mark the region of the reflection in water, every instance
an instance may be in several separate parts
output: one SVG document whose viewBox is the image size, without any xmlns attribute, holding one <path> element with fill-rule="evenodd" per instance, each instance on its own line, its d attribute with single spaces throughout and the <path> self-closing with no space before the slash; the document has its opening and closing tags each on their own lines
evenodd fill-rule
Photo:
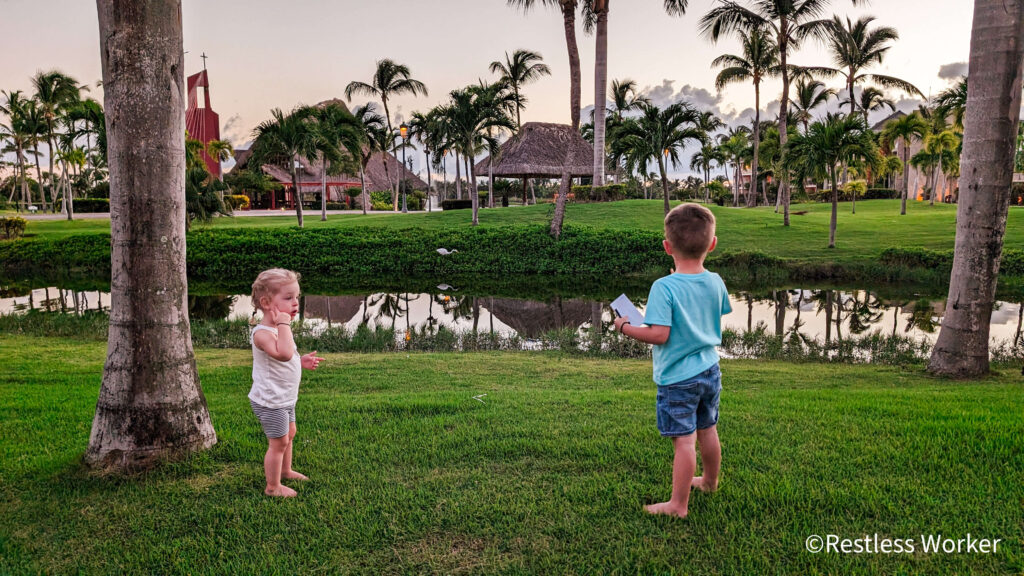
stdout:
<svg viewBox="0 0 1024 576">
<path fill-rule="evenodd" d="M 390 327 L 402 335 L 413 332 L 435 333 L 441 327 L 458 332 L 478 331 L 496 335 L 535 339 L 546 332 L 566 328 L 599 334 L 609 329 L 613 317 L 606 302 L 557 297 L 544 301 L 444 293 L 381 293 L 337 296 L 305 295 L 300 302 L 300 316 L 314 325 L 326 327 L 343 326 L 354 331 L 359 325 Z M 744 292 L 731 295 L 734 312 L 723 319 L 723 327 L 736 331 L 762 330 L 786 338 L 813 339 L 828 343 L 875 332 L 934 341 L 945 310 L 945 301 L 916 298 L 883 298 L 868 290 L 847 290 L 776 289 L 758 292 Z M 80 314 L 94 310 L 109 310 L 109 294 L 48 287 L 30 291 L 23 295 L 0 298 L 0 313 L 16 313 L 31 309 Z M 249 319 L 253 311 L 249 295 L 189 295 L 190 316 L 194 319 Z M 1021 344 L 1024 308 L 1018 303 L 997 302 L 992 315 L 992 338 Z M 633 294 L 634 301 L 642 311 L 646 294 Z"/>
</svg>

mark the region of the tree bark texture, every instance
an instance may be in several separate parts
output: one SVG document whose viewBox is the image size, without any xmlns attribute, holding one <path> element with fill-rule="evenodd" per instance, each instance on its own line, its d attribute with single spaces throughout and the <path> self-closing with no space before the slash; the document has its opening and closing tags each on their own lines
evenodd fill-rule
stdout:
<svg viewBox="0 0 1024 576">
<path fill-rule="evenodd" d="M 594 124 L 594 159 L 593 186 L 603 186 L 605 182 L 605 150 L 607 75 L 608 12 L 610 0 L 595 0 L 596 22 L 596 30 Z"/>
<path fill-rule="evenodd" d="M 989 371 L 989 330 L 1006 225 L 1013 170 L 1014 152 L 1020 111 L 1024 52 L 1024 0 L 976 0 L 974 6 L 960 189 L 954 258 L 945 315 L 928 367 L 932 373 L 957 377 L 974 377 Z"/>
<path fill-rule="evenodd" d="M 111 301 L 108 353 L 85 461 L 91 465 L 119 470 L 144 467 L 176 454 L 208 448 L 217 441 L 200 385 L 190 336 L 185 259 L 185 173 L 183 48 L 180 0 L 97 0 L 104 86 L 111 189 L 111 234 L 112 250 Z"/>
</svg>

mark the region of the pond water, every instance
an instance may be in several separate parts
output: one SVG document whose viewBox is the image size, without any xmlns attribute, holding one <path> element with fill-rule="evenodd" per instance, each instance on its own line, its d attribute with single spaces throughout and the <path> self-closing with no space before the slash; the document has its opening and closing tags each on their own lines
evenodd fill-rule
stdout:
<svg viewBox="0 0 1024 576">
<path fill-rule="evenodd" d="M 568 297 L 553 297 L 543 301 L 517 298 L 469 295 L 442 284 L 434 293 L 375 293 L 344 295 L 305 295 L 302 299 L 302 319 L 314 329 L 341 325 L 353 330 L 360 325 L 393 327 L 400 338 L 407 330 L 444 327 L 457 332 L 479 331 L 534 340 L 547 331 L 562 328 L 589 330 L 597 321 L 605 331 L 614 319 L 607 301 Z M 945 307 L 945 299 L 934 297 L 878 295 L 868 290 L 851 290 L 787 288 L 754 292 L 734 292 L 730 297 L 734 311 L 723 319 L 723 328 L 741 332 L 762 327 L 769 334 L 783 334 L 798 329 L 802 334 L 822 341 L 877 332 L 935 342 Z M 88 310 L 109 310 L 110 298 L 107 292 L 70 290 L 52 286 L 27 290 L 0 298 L 0 314 L 20 313 L 31 309 L 82 313 Z M 248 294 L 190 296 L 190 314 L 193 319 L 248 319 L 254 310 Z M 1021 327 L 1024 311 L 1020 303 L 998 301 L 991 317 L 991 336 L 994 341 L 1017 343 L 1021 338 Z M 626 292 L 642 311 L 647 293 Z"/>
</svg>

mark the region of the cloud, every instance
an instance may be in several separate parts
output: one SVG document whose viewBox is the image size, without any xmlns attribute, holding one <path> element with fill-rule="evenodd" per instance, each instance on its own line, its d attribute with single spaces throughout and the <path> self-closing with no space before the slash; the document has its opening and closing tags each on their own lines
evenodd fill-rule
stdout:
<svg viewBox="0 0 1024 576">
<path fill-rule="evenodd" d="M 222 139 L 229 141 L 232 145 L 237 147 L 244 142 L 250 134 L 242 127 L 242 118 L 238 113 L 228 118 L 221 129 Z"/>
<path fill-rule="evenodd" d="M 966 76 L 968 72 L 968 62 L 955 62 L 946 64 L 940 66 L 938 73 L 938 78 L 945 80 L 956 80 L 963 76 Z"/>
</svg>

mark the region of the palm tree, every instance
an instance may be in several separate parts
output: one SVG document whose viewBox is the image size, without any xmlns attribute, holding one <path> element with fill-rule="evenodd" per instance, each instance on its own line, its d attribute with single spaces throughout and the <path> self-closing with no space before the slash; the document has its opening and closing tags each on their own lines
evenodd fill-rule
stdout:
<svg viewBox="0 0 1024 576">
<path fill-rule="evenodd" d="M 751 184 L 746 204 L 750 207 L 756 206 L 756 198 L 760 137 L 760 83 L 765 78 L 779 74 L 778 48 L 767 34 L 758 28 L 748 32 L 740 31 L 743 55 L 741 56 L 728 54 L 720 56 L 713 61 L 711 65 L 724 67 L 716 78 L 716 89 L 720 91 L 730 83 L 751 81 L 755 90 L 755 116 L 753 130 L 753 155 L 751 167 Z"/>
<path fill-rule="evenodd" d="M 326 213 L 328 196 L 326 178 L 328 173 L 337 173 L 345 160 L 360 158 L 359 154 L 345 154 L 346 148 L 345 143 L 348 139 L 348 132 L 354 131 L 358 132 L 355 119 L 344 106 L 337 103 L 331 103 L 315 109 L 316 128 L 320 134 L 317 151 L 321 166 L 321 221 L 327 221 Z"/>
<path fill-rule="evenodd" d="M 742 30 L 765 29 L 773 35 L 779 52 L 780 73 L 782 78 L 782 90 L 779 115 L 779 126 L 782 150 L 786 150 L 789 136 L 788 125 L 788 113 L 791 72 L 788 61 L 791 49 L 798 49 L 803 40 L 825 27 L 827 22 L 819 19 L 832 0 L 749 0 L 749 7 L 732 0 L 727 0 L 712 8 L 700 21 L 701 33 L 716 43 L 722 36 Z M 784 215 L 783 224 L 788 227 L 790 223 L 789 211 L 790 197 L 788 188 L 789 178 L 784 173 L 780 179 L 780 192 L 783 196 Z M 867 0 L 851 0 L 855 6 Z"/>
<path fill-rule="evenodd" d="M 843 163 L 859 157 L 867 158 L 869 162 L 877 163 L 878 153 L 873 134 L 862 116 L 853 114 L 846 116 L 828 114 L 824 119 L 811 125 L 807 133 L 795 136 L 790 145 L 790 155 L 786 157 L 790 168 L 805 174 L 813 174 L 830 178 L 832 189 L 832 209 L 830 227 L 829 248 L 834 248 L 837 222 L 838 189 L 837 172 L 839 166 Z"/>
<path fill-rule="evenodd" d="M 435 108 L 425 114 L 420 112 L 414 112 L 408 124 L 409 132 L 409 138 L 412 140 L 418 140 L 423 147 L 424 152 L 428 186 L 427 195 L 427 209 L 429 212 L 430 206 L 430 190 L 432 186 L 431 169 L 431 155 L 432 145 L 436 137 L 437 109 Z"/>
<path fill-rule="evenodd" d="M 253 131 L 254 141 L 251 147 L 250 162 L 257 166 L 265 164 L 276 164 L 286 169 L 291 174 L 298 227 L 303 227 L 302 199 L 297 174 L 297 166 L 301 158 L 309 159 L 315 157 L 321 144 L 321 138 L 314 121 L 316 108 L 299 106 L 287 114 L 276 108 L 271 111 L 272 119 L 262 123 Z"/>
<path fill-rule="evenodd" d="M 606 141 L 607 71 L 607 31 L 610 0 L 587 0 L 585 7 L 592 17 L 585 20 L 585 31 L 596 30 L 595 63 L 594 131 L 593 186 L 601 186 L 605 185 Z"/>
<path fill-rule="evenodd" d="M 38 104 L 46 124 L 46 137 L 49 153 L 49 175 L 51 195 L 54 201 L 54 211 L 56 208 L 54 173 L 53 163 L 56 155 L 55 138 L 55 127 L 60 116 L 64 115 L 64 110 L 80 100 L 79 84 L 76 80 L 56 70 L 45 72 L 40 72 L 35 75 L 32 80 L 35 91 L 34 97 Z M 66 206 L 70 205 L 70 196 L 66 195 L 64 201 Z M 70 211 L 67 218 L 71 219 Z"/>
<path fill-rule="evenodd" d="M 718 147 L 721 157 L 733 163 L 734 169 L 733 177 L 731 179 L 733 186 L 733 206 L 737 206 L 740 193 L 741 173 L 741 168 L 744 163 L 747 153 L 750 148 L 749 141 L 749 134 L 744 126 L 740 129 L 729 130 L 731 131 L 727 134 L 720 135 L 720 142 Z"/>
<path fill-rule="evenodd" d="M 486 148 L 493 153 L 498 147 L 497 141 L 491 133 L 492 129 L 515 130 L 515 125 L 507 113 L 507 108 L 502 100 L 503 84 L 471 86 L 450 92 L 451 101 L 440 114 L 454 138 L 454 148 L 461 152 L 470 184 L 469 191 L 473 208 L 472 224 L 478 225 L 479 198 L 475 185 L 475 179 L 472 174 L 472 159 L 479 152 Z"/>
<path fill-rule="evenodd" d="M 980 376 L 989 370 L 989 332 L 1006 226 L 1013 169 L 1013 142 L 1018 128 L 1019 116 L 1021 63 L 1024 58 L 1024 45 L 1020 40 L 1024 32 L 1024 6 L 1020 1 L 976 0 L 974 4 L 968 90 L 963 123 L 965 127 L 955 249 L 946 310 L 928 368 L 933 373 L 964 378 Z"/>
<path fill-rule="evenodd" d="M 234 153 L 234 149 L 230 141 L 214 139 L 206 143 L 205 150 L 208 156 L 219 163 L 224 162 L 231 158 Z M 223 172 L 219 176 L 219 180 L 223 182 Z"/>
<path fill-rule="evenodd" d="M 353 124 L 351 130 L 345 131 L 342 135 L 341 146 L 352 156 L 358 159 L 361 191 L 361 203 L 363 215 L 367 215 L 367 208 L 370 202 L 365 180 L 365 168 L 375 153 L 385 151 L 376 149 L 376 139 L 372 136 L 377 133 L 386 131 L 384 118 L 376 113 L 373 103 L 368 103 L 356 108 L 353 113 Z"/>
<path fill-rule="evenodd" d="M 616 140 L 617 145 L 633 151 L 637 158 L 657 161 L 663 189 L 665 215 L 670 211 L 670 199 L 666 164 L 670 162 L 674 168 L 680 164 L 680 153 L 689 141 L 700 141 L 701 133 L 697 127 L 699 113 L 686 103 L 676 103 L 663 110 L 651 104 L 642 104 L 640 117 L 636 121 L 624 124 Z"/>
<path fill-rule="evenodd" d="M 490 71 L 500 75 L 499 80 L 507 85 L 512 92 L 515 105 L 516 123 L 516 130 L 521 126 L 521 110 L 525 109 L 527 98 L 521 93 L 524 86 L 552 73 L 549 67 L 543 63 L 543 57 L 538 53 L 523 49 L 516 49 L 511 56 L 506 52 L 504 62 L 494 61 L 490 63 Z"/>
<path fill-rule="evenodd" d="M 884 109 L 895 110 L 895 102 L 887 97 L 882 91 L 875 87 L 871 86 L 861 90 L 859 99 L 855 103 L 851 103 L 849 97 L 840 102 L 840 106 L 851 105 L 852 108 L 859 108 L 867 120 L 869 113 Z"/>
<path fill-rule="evenodd" d="M 507 5 L 528 11 L 538 4 L 551 7 L 557 7 L 562 15 L 564 32 L 569 59 L 570 75 L 570 110 L 571 124 L 574 131 L 578 131 L 580 126 L 581 76 L 579 55 L 575 33 L 576 11 L 580 0 L 506 0 Z M 586 5 L 592 0 L 583 0 Z"/>
<path fill-rule="evenodd" d="M 950 129 L 928 135 L 925 139 L 923 151 L 931 157 L 931 161 L 927 164 L 933 169 L 932 186 L 930 197 L 930 205 L 934 205 L 935 199 L 940 193 L 941 186 L 939 178 L 943 171 L 943 160 L 944 156 L 958 148 L 960 144 L 958 135 Z"/>
<path fill-rule="evenodd" d="M 111 196 L 111 303 L 108 351 L 85 461 L 90 465 L 122 472 L 154 464 L 163 458 L 206 449 L 216 443 L 216 436 L 200 386 L 192 344 L 188 314 L 185 252 L 184 153 L 185 114 L 183 45 L 180 0 L 152 0 L 140 11 L 128 0 L 98 0 L 98 8 L 105 100 L 110 122 L 109 145 Z M 138 145 L 143 137 L 150 145 Z"/>
<path fill-rule="evenodd" d="M 393 133 L 394 129 L 391 122 L 388 102 L 391 97 L 406 94 L 428 96 L 428 91 L 425 84 L 411 77 L 411 73 L 409 67 L 389 59 L 377 61 L 373 77 L 369 83 L 358 81 L 352 81 L 347 85 L 345 90 L 346 98 L 350 101 L 354 95 L 363 95 L 380 99 L 383 106 L 387 129 L 389 133 Z M 394 150 L 393 146 L 385 152 L 390 153 Z M 393 194 L 396 198 L 398 193 L 396 187 Z"/>
<path fill-rule="evenodd" d="M 836 95 L 834 90 L 826 87 L 823 82 L 805 77 L 797 79 L 795 86 L 795 98 L 790 100 L 790 104 L 793 108 L 793 119 L 803 124 L 805 134 L 808 129 L 809 124 L 813 117 L 812 113 L 814 109 L 827 103 L 829 98 Z"/>
<path fill-rule="evenodd" d="M 9 122 L 5 125 L 0 125 L 0 134 L 11 142 L 15 156 L 21 183 L 21 199 L 20 206 L 26 210 L 30 201 L 25 162 L 26 151 L 33 141 L 36 135 L 34 130 L 30 130 L 25 121 L 26 109 L 35 104 L 31 101 L 25 99 L 20 91 L 8 91 L 3 93 L 4 97 L 4 103 L 0 108 L 0 112 L 8 116 Z"/>
<path fill-rule="evenodd" d="M 703 177 L 703 182 L 705 195 L 704 200 L 707 203 L 710 199 L 708 193 L 708 186 L 710 178 L 710 172 L 714 163 L 718 163 L 722 161 L 721 151 L 709 142 L 702 144 L 700 149 L 695 153 L 691 159 L 690 168 L 695 170 L 700 169 Z"/>
<path fill-rule="evenodd" d="M 844 77 L 850 114 L 856 113 L 857 102 L 854 97 L 856 84 L 868 81 L 883 87 L 897 89 L 913 95 L 924 96 L 912 83 L 891 76 L 865 73 L 865 69 L 873 65 L 882 63 L 885 56 L 899 36 L 895 28 L 887 27 L 869 28 L 875 19 L 871 16 L 864 16 L 854 22 L 848 18 L 844 20 L 835 15 L 825 27 L 818 30 L 818 35 L 827 42 L 834 65 L 838 68 L 834 71 Z"/>
<path fill-rule="evenodd" d="M 962 130 L 964 128 L 963 121 L 966 110 L 968 86 L 967 76 L 960 79 L 955 85 L 939 93 L 935 99 L 935 108 L 934 113 L 946 119 L 952 113 L 954 121 L 954 126 Z"/>
<path fill-rule="evenodd" d="M 915 112 L 890 121 L 882 131 L 882 138 L 883 142 L 891 144 L 899 141 L 902 149 L 903 173 L 903 179 L 901 199 L 901 215 L 906 215 L 906 207 L 909 190 L 909 176 L 910 148 L 912 141 L 924 139 L 929 130 L 928 125 L 919 113 Z"/>
</svg>

